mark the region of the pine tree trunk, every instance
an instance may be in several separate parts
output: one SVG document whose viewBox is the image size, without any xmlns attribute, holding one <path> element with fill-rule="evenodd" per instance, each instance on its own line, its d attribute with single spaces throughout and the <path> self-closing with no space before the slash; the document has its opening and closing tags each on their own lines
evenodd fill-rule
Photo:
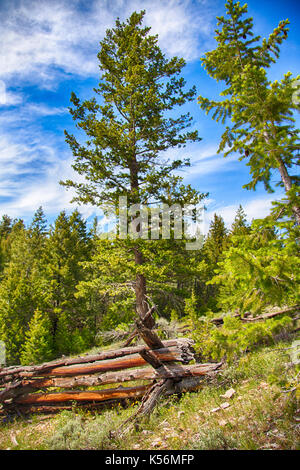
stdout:
<svg viewBox="0 0 300 470">
<path fill-rule="evenodd" d="M 147 303 L 146 282 L 145 276 L 141 274 L 137 274 L 136 278 L 135 287 L 136 303 L 136 307 L 137 313 L 141 320 L 144 319 L 149 309 L 149 307 Z M 130 164 L 130 176 L 131 190 L 132 194 L 139 204 L 139 196 L 139 191 L 138 164 L 135 152 L 135 124 L 133 118 L 132 129 L 133 139 L 132 143 L 133 149 L 133 153 L 132 158 Z M 139 266 L 143 264 L 144 260 L 141 252 L 138 247 L 134 248 L 135 263 Z M 132 107 L 131 100 L 130 102 Z"/>
<path fill-rule="evenodd" d="M 147 301 L 146 280 L 143 274 L 137 274 L 136 279 L 135 287 L 136 301 L 136 307 L 139 317 L 143 320 L 148 312 L 149 308 Z M 142 254 L 137 247 L 135 248 L 135 263 L 138 265 L 143 265 L 143 260 Z"/>
<path fill-rule="evenodd" d="M 279 170 L 284 187 L 286 191 L 286 192 L 290 190 L 292 186 L 292 182 L 290 177 L 287 171 L 286 167 L 281 159 L 282 158 L 278 158 L 279 166 Z M 294 213 L 296 221 L 297 221 L 297 225 L 300 225 L 300 207 L 296 205 L 292 205 L 292 209 Z"/>
<path fill-rule="evenodd" d="M 290 190 L 292 186 L 292 182 L 287 170 L 286 166 L 281 157 L 275 151 L 274 153 L 276 159 L 278 163 L 278 167 L 283 184 L 286 192 Z M 300 208 L 298 205 L 294 204 L 292 207 L 293 212 L 298 226 L 299 224 L 300 226 Z M 268 145 L 270 145 L 270 140 L 267 130 L 264 134 L 265 136 L 265 140 Z M 275 138 L 276 134 L 274 123 L 272 123 L 273 133 L 273 138 Z"/>
</svg>

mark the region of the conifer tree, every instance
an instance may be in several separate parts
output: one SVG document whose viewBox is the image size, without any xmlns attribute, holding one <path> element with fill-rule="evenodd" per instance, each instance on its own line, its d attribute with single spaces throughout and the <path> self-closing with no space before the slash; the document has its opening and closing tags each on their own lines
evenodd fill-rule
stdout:
<svg viewBox="0 0 300 470">
<path fill-rule="evenodd" d="M 73 352 L 72 343 L 72 331 L 70 319 L 68 315 L 67 316 L 65 312 L 61 312 L 58 317 L 56 326 L 55 337 L 53 338 L 56 355 L 58 356 L 71 354 Z"/>
<path fill-rule="evenodd" d="M 25 365 L 30 364 L 37 364 L 51 360 L 53 357 L 53 338 L 51 328 L 51 323 L 47 315 L 36 309 L 32 318 L 29 323 L 25 341 L 22 347 L 21 358 L 21 364 Z"/>
<path fill-rule="evenodd" d="M 227 242 L 228 234 L 223 218 L 215 213 L 210 225 L 209 230 L 207 237 L 205 241 L 204 248 L 209 264 L 214 268 L 219 261 L 221 257 L 222 253 L 226 247 Z"/>
<path fill-rule="evenodd" d="M 300 279 L 299 258 L 283 247 L 283 241 L 276 235 L 273 225 L 266 227 L 266 220 L 253 220 L 249 233 L 234 236 L 235 242 L 224 253 L 215 271 L 216 275 L 208 283 L 219 287 L 218 306 L 225 310 L 238 310 L 243 313 L 250 310 L 252 314 L 261 313 L 263 309 L 269 306 L 291 305 L 299 303 L 300 294 L 299 283 Z"/>
<path fill-rule="evenodd" d="M 7 235 L 11 232 L 12 226 L 12 219 L 7 215 L 3 215 L 0 224 L 0 237 L 1 239 L 7 237 Z"/>
<path fill-rule="evenodd" d="M 36 252 L 36 256 L 43 259 L 43 251 L 45 247 L 47 231 L 47 221 L 45 215 L 41 206 L 40 206 L 36 212 L 35 211 L 34 217 L 31 224 L 29 228 L 29 234 L 31 241 L 32 249 Z"/>
<path fill-rule="evenodd" d="M 52 323 L 52 329 L 54 341 L 55 341 L 60 316 L 64 316 L 64 325 L 68 325 L 70 334 L 77 328 L 85 328 L 91 321 L 91 311 L 85 298 L 76 298 L 76 286 L 82 280 L 84 275 L 81 263 L 89 260 L 91 245 L 85 222 L 76 209 L 69 217 L 63 210 L 57 218 L 54 225 L 50 229 L 49 237 L 46 242 L 44 263 L 45 264 L 49 306 L 50 319 Z M 62 351 L 61 340 L 60 342 L 60 352 Z M 64 338 L 67 346 L 68 339 Z"/>
<path fill-rule="evenodd" d="M 297 239 L 299 235 L 300 209 L 297 179 L 292 173 L 298 158 L 299 140 L 298 131 L 294 125 L 293 112 L 298 108 L 292 98 L 295 88 L 295 82 L 299 77 L 293 78 L 290 72 L 284 75 L 283 80 L 271 82 L 267 75 L 268 69 L 279 57 L 280 46 L 288 34 L 288 20 L 281 21 L 267 39 L 253 36 L 253 18 L 244 18 L 247 11 L 247 5 L 241 6 L 239 2 L 229 0 L 226 4 L 226 17 L 218 17 L 217 44 L 216 49 L 207 53 L 202 59 L 202 63 L 210 76 L 218 81 L 224 81 L 225 87 L 221 94 L 223 101 L 216 101 L 200 96 L 199 101 L 201 108 L 207 112 L 213 111 L 213 119 L 227 124 L 219 146 L 219 152 L 225 151 L 225 156 L 237 151 L 241 154 L 240 160 L 246 159 L 252 178 L 245 188 L 254 190 L 258 182 L 263 182 L 267 190 L 272 192 L 271 179 L 277 173 L 280 177 L 279 184 L 284 187 L 286 195 L 283 200 L 275 203 L 270 215 L 263 220 L 254 221 L 247 234 L 237 234 L 231 238 L 231 245 L 224 253 L 218 264 L 217 275 L 209 283 L 220 286 L 219 307 L 239 308 L 242 312 L 250 308 L 255 313 L 267 305 L 296 302 L 299 295 L 297 284 L 299 277 L 298 246 Z"/>
<path fill-rule="evenodd" d="M 279 183 L 284 187 L 287 198 L 281 205 L 281 216 L 291 213 L 295 222 L 300 225 L 300 205 L 297 178 L 291 174 L 298 160 L 299 142 L 299 135 L 294 123 L 293 112 L 297 109 L 297 105 L 292 98 L 296 82 L 300 77 L 293 78 L 290 72 L 286 73 L 280 82 L 268 80 L 267 72 L 270 66 L 278 59 L 281 45 L 288 35 L 288 20 L 281 21 L 268 38 L 261 41 L 260 36 L 253 37 L 253 20 L 244 16 L 247 12 L 247 5 L 241 6 L 239 2 L 229 0 L 226 4 L 226 17 L 217 17 L 220 28 L 216 30 L 217 47 L 202 58 L 202 64 L 210 76 L 216 80 L 224 82 L 226 88 L 219 94 L 225 98 L 221 101 L 211 100 L 203 96 L 199 96 L 199 105 L 207 113 L 213 110 L 213 119 L 227 124 L 219 146 L 219 152 L 225 151 L 224 157 L 237 150 L 241 155 L 240 160 L 246 159 L 252 176 L 251 182 L 244 186 L 248 189 L 255 189 L 258 182 L 263 182 L 267 190 L 271 192 L 271 176 L 279 172 L 280 178 Z"/>
<path fill-rule="evenodd" d="M 163 158 L 163 151 L 178 147 L 183 147 L 189 142 L 199 141 L 197 130 L 185 130 L 192 125 L 192 119 L 188 112 L 176 117 L 171 111 L 194 99 L 196 89 L 185 90 L 185 81 L 181 75 L 181 70 L 185 64 L 184 60 L 176 57 L 169 60 L 164 56 L 157 43 L 157 36 L 150 36 L 150 27 L 141 27 L 145 12 L 134 13 L 124 24 L 118 19 L 114 28 L 107 30 L 105 38 L 100 43 L 101 48 L 98 56 L 101 75 L 99 86 L 95 91 L 102 99 L 100 103 L 94 98 L 82 102 L 73 92 L 70 99 L 73 105 L 70 111 L 79 128 L 87 134 L 88 140 L 85 145 L 81 145 L 74 136 L 66 132 L 66 139 L 72 150 L 75 160 L 73 167 L 77 172 L 85 177 L 85 182 L 78 183 L 69 180 L 64 183 L 67 187 L 76 187 L 77 195 L 75 200 L 100 206 L 110 203 L 117 205 L 121 196 L 127 196 L 128 205 L 154 203 L 158 204 L 189 203 L 197 203 L 201 197 L 198 192 L 182 184 L 182 179 L 173 172 L 189 164 L 188 159 L 169 161 Z M 128 266 L 133 266 L 130 276 L 135 275 L 134 286 L 137 313 L 142 317 L 148 312 L 145 258 L 143 244 L 138 240 L 128 244 L 124 252 L 133 254 L 133 265 L 129 255 Z M 118 239 L 113 246 L 126 246 L 126 241 Z"/>
<path fill-rule="evenodd" d="M 200 261 L 202 258 L 202 263 L 203 269 L 201 274 L 197 281 L 195 291 L 199 300 L 199 303 L 204 310 L 215 310 L 217 306 L 218 287 L 207 284 L 215 274 L 218 264 L 221 260 L 224 252 L 228 245 L 228 231 L 226 228 L 223 218 L 215 213 L 213 219 L 210 224 L 207 236 L 200 254 Z"/>
<path fill-rule="evenodd" d="M 25 335 L 30 321 L 36 309 L 38 308 L 43 311 L 47 306 L 47 284 L 43 276 L 43 272 L 41 268 L 40 259 L 32 245 L 30 236 L 22 223 L 18 222 L 12 229 L 10 236 L 10 247 L 9 260 L 6 265 L 3 272 L 2 280 L 0 284 L 0 339 L 6 344 L 7 364 L 15 364 L 19 362 L 20 357 L 21 347 L 25 340 Z"/>
<path fill-rule="evenodd" d="M 14 220 L 8 216 L 4 214 L 0 223 L 0 273 L 5 268 L 5 263 L 9 261 L 10 251 L 10 246 L 13 239 L 19 228 L 23 228 L 24 226 L 23 221 L 19 220 Z"/>
<path fill-rule="evenodd" d="M 3 270 L 7 253 L 7 238 L 12 228 L 12 219 L 6 215 L 3 215 L 0 224 L 0 273 Z"/>
<path fill-rule="evenodd" d="M 44 210 L 43 212 L 42 206 L 40 206 L 35 213 L 34 216 L 33 220 L 30 226 L 31 231 L 40 235 L 45 235 L 47 232 L 47 221 L 45 217 Z"/>
<path fill-rule="evenodd" d="M 198 316 L 198 309 L 197 300 L 194 289 L 192 289 L 192 292 L 190 297 L 186 299 L 185 304 L 185 308 L 184 310 L 186 315 L 191 321 L 194 327 L 194 325 Z"/>
<path fill-rule="evenodd" d="M 230 235 L 233 236 L 237 235 L 241 235 L 249 233 L 250 228 L 247 222 L 246 215 L 242 206 L 243 205 L 239 205 L 235 218 L 230 230 Z"/>
</svg>

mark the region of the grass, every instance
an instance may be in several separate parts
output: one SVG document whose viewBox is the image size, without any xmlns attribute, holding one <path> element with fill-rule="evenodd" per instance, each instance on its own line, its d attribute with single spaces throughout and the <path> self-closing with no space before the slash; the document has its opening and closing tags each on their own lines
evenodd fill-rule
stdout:
<svg viewBox="0 0 300 470">
<path fill-rule="evenodd" d="M 138 428 L 119 439 L 109 437 L 109 431 L 114 430 L 138 408 L 138 402 L 133 403 L 125 409 L 119 406 L 98 413 L 84 411 L 75 408 L 71 411 L 64 411 L 52 417 L 34 416 L 28 419 L 18 417 L 9 422 L 0 423 L 0 449 L 121 449 L 139 450 L 146 449 L 184 449 L 202 450 L 207 449 L 242 449 L 247 450 L 270 449 L 300 449 L 299 401 L 294 393 L 285 393 L 291 386 L 296 370 L 289 362 L 288 350 L 290 342 L 283 342 L 271 347 L 261 349 L 245 355 L 236 363 L 224 368 L 218 376 L 209 383 L 203 384 L 202 389 L 197 392 L 183 394 L 181 398 L 176 397 L 162 400 L 149 418 L 144 420 Z M 231 398 L 222 397 L 230 388 L 235 392 Z"/>
</svg>

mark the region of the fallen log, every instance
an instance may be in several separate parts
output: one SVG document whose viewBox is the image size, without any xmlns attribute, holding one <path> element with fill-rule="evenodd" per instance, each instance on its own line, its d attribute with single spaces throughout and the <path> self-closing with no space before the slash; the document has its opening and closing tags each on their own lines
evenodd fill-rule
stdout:
<svg viewBox="0 0 300 470">
<path fill-rule="evenodd" d="M 162 394 L 168 396 L 185 392 L 197 391 L 202 384 L 205 375 L 195 377 L 187 377 L 179 382 L 170 381 L 167 383 L 162 379 L 159 384 L 149 385 L 146 391 L 147 396 L 143 394 L 146 392 L 141 389 L 136 390 L 136 394 L 132 392 L 126 393 L 126 388 L 122 398 L 118 398 L 102 400 L 95 400 L 91 402 L 79 401 L 77 406 L 81 409 L 92 410 L 114 406 L 118 403 L 125 406 L 132 401 L 141 399 L 143 397 L 144 404 L 143 408 L 139 407 L 140 412 L 135 414 L 122 424 L 122 429 L 126 422 L 134 422 L 137 417 L 150 413 L 157 403 L 157 401 Z M 65 410 L 69 410 L 73 409 L 74 403 L 74 394 L 73 399 L 66 402 L 57 402 L 44 404 L 40 402 L 30 403 L 21 403 L 5 404 L 3 410 L 0 409 L 0 415 L 4 415 L 8 412 L 12 412 L 19 411 L 24 414 L 39 413 L 56 413 Z M 149 393 L 152 387 L 152 394 Z"/>
<path fill-rule="evenodd" d="M 242 321 L 247 322 L 252 322 L 269 319 L 277 316 L 280 315 L 288 313 L 299 313 L 300 306 L 298 306 L 294 307 L 285 309 L 279 311 L 266 313 L 256 317 L 247 317 L 243 319 L 242 320 Z"/>
<path fill-rule="evenodd" d="M 97 354 L 91 355 L 72 357 L 74 358 L 65 358 L 33 366 L 11 366 L 0 369 L 0 386 L 1 384 L 1 377 L 18 376 L 22 373 L 24 377 L 28 372 L 28 376 L 40 375 L 54 368 L 77 364 L 83 364 L 117 358 L 135 354 L 145 349 L 145 345 L 139 345 L 128 348 L 116 349 L 117 350 L 102 351 Z M 163 342 L 163 348 L 168 348 L 174 346 L 183 346 L 190 347 L 194 342 L 186 338 L 181 338 L 179 339 L 172 339 Z"/>
<path fill-rule="evenodd" d="M 232 318 L 240 318 L 244 322 L 248 322 L 257 321 L 274 317 L 281 314 L 297 312 L 300 308 L 299 304 L 279 311 L 267 313 L 260 316 L 254 317 L 252 316 L 251 312 L 246 312 L 242 314 L 237 313 L 229 316 Z M 191 331 L 191 327 L 188 325 L 183 325 L 175 329 L 179 332 L 183 334 L 189 333 Z M 140 333 L 136 330 L 132 333 L 131 333 L 127 340 L 123 345 L 125 347 Z M 218 326 L 224 323 L 224 316 L 210 319 L 210 321 Z"/>
<path fill-rule="evenodd" d="M 35 404 L 16 404 L 10 405 L 6 404 L 2 410 L 0 407 L 0 416 L 6 415 L 11 413 L 14 414 L 17 412 L 21 414 L 44 413 L 48 414 L 57 413 L 64 410 L 74 410 L 74 403 L 67 402 L 69 403 L 63 403 L 47 405 Z M 100 402 L 96 402 L 86 403 L 84 402 L 80 403 L 80 409 L 87 410 L 93 410 L 110 408 L 116 405 L 117 403 L 123 406 L 127 406 L 131 402 L 140 399 L 140 396 L 117 400 L 108 400 Z"/>
<path fill-rule="evenodd" d="M 78 400 L 78 406 L 82 409 L 89 409 L 91 410 L 101 408 L 101 409 L 115 405 L 116 403 L 120 403 L 124 406 L 133 400 L 137 400 L 143 397 L 144 401 L 144 408 L 139 407 L 140 412 L 138 416 L 142 417 L 142 415 L 149 414 L 155 406 L 159 397 L 163 394 L 167 396 L 169 395 L 178 394 L 189 391 L 195 391 L 199 389 L 205 376 L 189 377 L 185 378 L 179 382 L 175 382 L 170 380 L 166 384 L 164 379 L 159 384 L 148 385 L 147 394 L 152 387 L 152 393 L 146 397 L 145 390 L 141 388 L 127 393 L 123 388 L 123 395 L 118 397 L 108 399 L 104 399 L 104 395 L 102 395 L 103 400 L 96 400 L 89 402 L 82 400 Z M 20 403 L 6 404 L 2 410 L 0 408 L 0 415 L 4 415 L 8 412 L 14 412 L 19 411 L 24 414 L 39 413 L 56 413 L 63 410 L 69 410 L 73 409 L 73 403 L 75 399 L 73 394 L 68 401 L 60 402 L 56 401 L 51 403 L 43 404 L 41 400 L 36 402 L 26 403 Z M 132 422 L 136 420 L 138 414 L 134 414 L 128 421 Z"/>
<path fill-rule="evenodd" d="M 267 319 L 271 318 L 287 313 L 294 313 L 292 312 L 298 313 L 297 311 L 298 309 L 299 311 L 300 307 L 299 305 L 294 305 L 296 306 L 286 308 L 278 311 L 273 312 L 269 312 L 256 317 L 252 317 L 251 312 L 245 312 L 243 315 L 238 313 L 230 316 L 232 318 L 238 318 L 243 322 L 253 322 Z M 220 325 L 224 323 L 224 317 L 219 317 L 209 320 L 213 323 L 217 325 Z"/>
<path fill-rule="evenodd" d="M 145 349 L 145 345 L 140 345 L 135 347 L 106 351 L 102 351 L 95 355 L 89 355 L 72 358 L 65 358 L 34 366 L 12 366 L 0 369 L 0 386 L 5 382 L 11 381 L 14 378 L 23 377 L 28 376 L 26 377 L 42 376 L 47 372 L 54 368 L 69 366 L 69 365 L 84 364 L 127 356 L 136 354 Z M 163 342 L 163 348 L 169 348 L 177 345 L 180 348 L 189 348 L 193 342 L 193 341 L 183 338 L 179 339 L 169 340 Z"/>
<path fill-rule="evenodd" d="M 128 357 L 106 361 L 97 362 L 90 364 L 78 365 L 54 368 L 42 375 L 45 377 L 52 376 L 70 376 L 85 375 L 100 372 L 104 372 L 129 368 L 144 366 L 148 362 L 138 354 L 136 355 L 132 355 Z M 163 362 L 170 362 L 177 361 L 185 363 L 192 359 L 192 355 L 189 355 L 179 347 L 171 347 L 157 350 L 152 352 L 156 357 L 159 360 Z"/>
<path fill-rule="evenodd" d="M 43 373 L 32 370 L 31 372 L 22 370 L 14 375 L 14 379 L 26 378 L 30 378 L 38 376 L 49 377 L 56 377 L 60 376 L 63 377 L 72 376 L 93 374 L 95 373 L 111 371 L 136 367 L 143 366 L 148 363 L 138 354 L 130 355 L 131 356 L 106 361 L 102 361 L 84 364 L 77 364 L 69 366 L 65 366 L 55 367 Z M 189 353 L 186 347 L 173 347 L 169 348 L 165 348 L 152 352 L 158 359 L 164 362 L 169 362 L 178 361 L 186 364 L 188 362 L 193 359 L 193 355 Z M 2 386 L 11 384 L 11 377 L 7 383 L 3 383 Z"/>
<path fill-rule="evenodd" d="M 194 389 L 200 382 L 203 377 L 216 370 L 222 364 L 203 364 L 185 367 L 177 363 L 187 364 L 194 358 L 191 346 L 193 342 L 186 339 L 162 341 L 153 329 L 155 323 L 152 317 L 154 306 L 148 312 L 136 321 L 136 329 L 139 335 L 145 341 L 146 346 L 138 346 L 111 351 L 103 351 L 95 355 L 72 358 L 65 358 L 36 366 L 18 367 L 9 367 L 0 371 L 0 387 L 6 386 L 5 390 L 0 391 L 0 401 L 5 409 L 39 409 L 47 407 L 58 409 L 70 406 L 74 402 L 80 405 L 92 406 L 107 403 L 124 401 L 143 396 L 142 404 L 135 415 L 139 417 L 150 412 L 155 405 L 161 394 L 172 394 Z M 78 387 L 93 387 L 110 383 L 119 383 L 138 380 L 152 382 L 141 385 L 134 385 L 125 388 L 121 386 L 117 388 L 79 391 Z M 44 390 L 50 387 L 58 387 L 64 390 L 47 392 Z M 134 370 L 134 368 L 148 364 L 153 367 Z"/>
<path fill-rule="evenodd" d="M 124 388 L 120 387 L 116 389 L 108 389 L 96 391 L 68 391 L 48 393 L 36 393 L 18 397 L 15 399 L 15 403 L 20 404 L 41 404 L 64 403 L 72 401 L 81 402 L 96 402 L 110 400 L 119 400 L 144 395 L 151 385 L 144 385 Z"/>
<path fill-rule="evenodd" d="M 84 386 L 90 387 L 115 383 L 120 383 L 139 380 L 157 380 L 163 378 L 179 378 L 191 376 L 201 376 L 209 374 L 220 367 L 223 363 L 212 363 L 208 364 L 196 364 L 187 366 L 171 365 L 164 365 L 160 368 L 156 370 L 150 367 L 141 369 L 121 371 L 119 372 L 108 372 L 103 374 L 88 376 L 65 378 L 66 377 L 34 379 L 30 380 L 26 379 L 21 380 L 10 385 L 4 390 L 0 392 L 0 402 L 7 400 L 13 399 L 21 395 L 45 388 L 54 387 L 65 388 L 69 389 Z"/>
</svg>

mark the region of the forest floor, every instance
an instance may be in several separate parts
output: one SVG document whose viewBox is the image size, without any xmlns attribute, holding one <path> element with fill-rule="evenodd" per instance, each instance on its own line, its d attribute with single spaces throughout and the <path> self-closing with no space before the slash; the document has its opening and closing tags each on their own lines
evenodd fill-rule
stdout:
<svg viewBox="0 0 300 470">
<path fill-rule="evenodd" d="M 71 411 L 65 411 L 53 416 L 32 415 L 28 418 L 15 417 L 9 421 L 3 419 L 0 423 L 0 450 L 19 450 L 23 449 L 40 450 L 72 449 L 89 450 L 95 449 L 128 450 L 190 450 L 229 449 L 251 450 L 266 449 L 282 450 L 289 449 L 300 450 L 300 398 L 295 390 L 291 392 L 297 372 L 291 361 L 289 353 L 292 341 L 284 341 L 245 355 L 230 366 L 225 365 L 216 377 L 203 385 L 199 390 L 161 401 L 151 416 L 143 421 L 140 426 L 121 438 L 109 438 L 109 431 L 114 430 L 137 409 L 138 403 L 132 403 L 126 408 L 119 406 L 100 412 L 83 411 L 75 408 Z"/>
</svg>

